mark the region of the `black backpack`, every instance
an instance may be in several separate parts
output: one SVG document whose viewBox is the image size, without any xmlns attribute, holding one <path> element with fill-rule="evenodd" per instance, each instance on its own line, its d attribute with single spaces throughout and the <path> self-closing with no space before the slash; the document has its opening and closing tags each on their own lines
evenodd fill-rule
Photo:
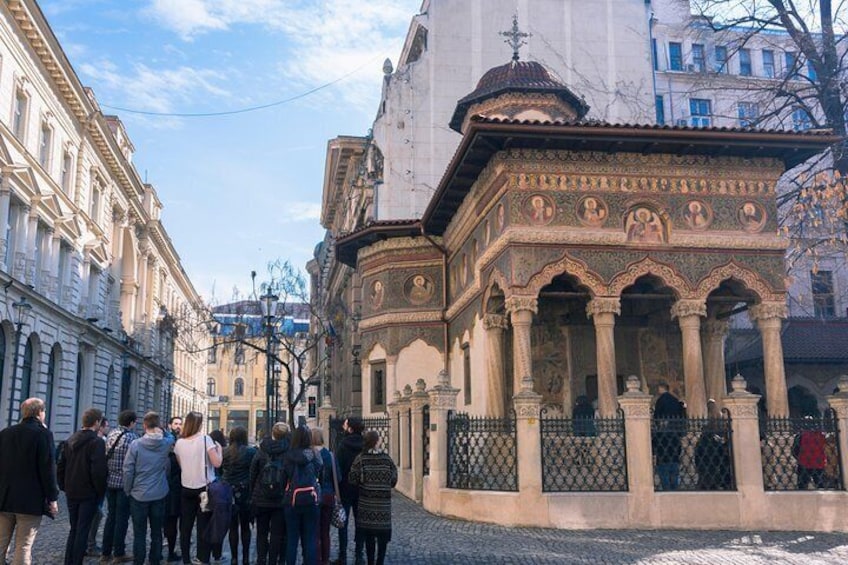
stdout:
<svg viewBox="0 0 848 565">
<path fill-rule="evenodd" d="M 305 463 L 294 466 L 293 476 L 291 477 L 287 486 L 287 498 L 292 506 L 317 506 L 319 499 L 320 484 L 316 475 L 313 463 L 310 460 Z"/>
<path fill-rule="evenodd" d="M 269 456 L 260 473 L 259 480 L 259 487 L 263 495 L 269 498 L 281 497 L 283 492 L 284 482 L 283 457 L 281 455 L 275 457 Z"/>
</svg>

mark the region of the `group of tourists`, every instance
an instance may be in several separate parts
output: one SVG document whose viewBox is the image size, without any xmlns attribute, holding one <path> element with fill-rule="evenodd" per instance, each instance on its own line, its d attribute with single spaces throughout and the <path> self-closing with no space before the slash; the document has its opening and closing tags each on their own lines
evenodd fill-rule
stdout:
<svg viewBox="0 0 848 565">
<path fill-rule="evenodd" d="M 197 412 L 170 419 L 165 428 L 157 412 L 148 412 L 142 418 L 142 435 L 136 434 L 137 415 L 129 409 L 118 414 L 118 427 L 111 431 L 101 411 L 92 407 L 83 413 L 80 429 L 54 449 L 53 436 L 45 424 L 45 403 L 34 397 L 21 403 L 21 422 L 0 431 L 0 564 L 30 565 L 32 547 L 43 515 L 57 517 L 59 489 L 65 492 L 70 528 L 64 554 L 64 565 L 82 565 L 86 558 L 99 557 L 101 564 L 128 563 L 158 565 L 166 561 L 188 564 L 222 563 L 223 543 L 228 536 L 231 565 L 250 563 L 254 524 L 257 565 L 296 564 L 300 556 L 305 565 L 347 564 L 349 519 L 355 521 L 355 564 L 383 564 L 392 532 L 391 491 L 397 481 L 397 467 L 381 447 L 378 432 L 364 430 L 361 418 L 350 417 L 343 423 L 344 436 L 334 454 L 324 446 L 323 430 L 302 425 L 292 430 L 286 423 L 276 422 L 269 436 L 254 447 L 249 444 L 246 429 L 236 426 L 228 436 L 203 433 L 203 415 Z M 330 533 L 333 526 L 338 529 L 339 552 L 337 560 L 330 562 Z M 133 529 L 132 555 L 128 553 L 125 541 L 130 522 Z M 96 542 L 104 506 L 106 519 L 99 549 Z M 6 555 L 14 538 L 14 552 Z"/>
</svg>

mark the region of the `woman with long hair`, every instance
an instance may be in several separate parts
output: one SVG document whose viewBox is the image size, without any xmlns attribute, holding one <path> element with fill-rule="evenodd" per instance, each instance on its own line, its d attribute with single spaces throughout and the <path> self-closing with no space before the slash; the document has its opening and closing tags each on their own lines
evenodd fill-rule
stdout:
<svg viewBox="0 0 848 565">
<path fill-rule="evenodd" d="M 219 429 L 216 429 L 209 432 L 209 437 L 215 442 L 223 456 L 228 444 L 227 439 L 223 431 Z M 223 563 L 223 538 L 221 541 L 211 544 L 211 549 L 212 563 L 215 564 Z M 220 467 L 215 468 L 215 476 L 219 481 L 222 477 L 223 471 L 223 463 Z"/>
<path fill-rule="evenodd" d="M 202 431 L 203 415 L 198 412 L 191 412 L 185 417 L 180 437 L 173 450 L 181 469 L 181 508 L 180 541 L 183 564 L 193 563 L 190 555 L 191 547 L 192 528 L 197 524 L 197 559 L 204 564 L 210 563 L 211 547 L 202 534 L 209 523 L 210 513 L 201 512 L 201 502 L 205 502 L 207 485 L 215 480 L 215 469 L 221 466 L 222 460 L 221 447 Z"/>
<path fill-rule="evenodd" d="M 231 565 L 238 565 L 238 558 L 239 538 L 241 537 L 243 561 L 245 565 L 249 564 L 250 545 L 251 539 L 250 521 L 251 517 L 250 498 L 250 470 L 252 461 L 256 453 L 256 449 L 248 446 L 248 435 L 246 429 L 242 427 L 235 427 L 229 433 L 229 445 L 225 448 L 223 458 L 223 479 L 233 488 L 234 506 L 229 532 L 229 539 L 231 554 Z"/>
<path fill-rule="evenodd" d="M 310 430 L 305 426 L 300 426 L 294 431 L 291 447 L 284 460 L 284 473 L 288 487 L 285 492 L 286 503 L 284 510 L 287 532 L 286 565 L 296 565 L 298 544 L 303 548 L 303 565 L 315 565 L 317 544 L 316 536 L 319 512 L 318 502 L 319 494 L 318 478 L 321 474 L 322 463 L 320 457 L 312 450 Z"/>
<path fill-rule="evenodd" d="M 391 509 L 391 492 L 398 479 L 397 469 L 391 458 L 380 446 L 380 437 L 376 431 L 370 430 L 363 435 L 363 451 L 353 462 L 348 478 L 350 483 L 359 487 L 358 513 L 356 517 L 356 541 L 364 540 L 368 565 L 383 565 L 388 544 L 391 539 L 392 526 Z"/>
</svg>

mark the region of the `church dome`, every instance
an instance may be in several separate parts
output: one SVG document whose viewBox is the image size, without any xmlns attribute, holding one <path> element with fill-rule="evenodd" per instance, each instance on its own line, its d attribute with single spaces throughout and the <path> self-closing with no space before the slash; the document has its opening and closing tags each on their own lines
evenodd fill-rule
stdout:
<svg viewBox="0 0 848 565">
<path fill-rule="evenodd" d="M 508 63 L 488 70 L 480 79 L 474 91 L 459 100 L 449 126 L 459 133 L 471 107 L 506 94 L 537 94 L 554 96 L 570 107 L 574 118 L 581 119 L 590 109 L 583 100 L 566 87 L 556 75 L 539 62 L 513 60 Z"/>
</svg>

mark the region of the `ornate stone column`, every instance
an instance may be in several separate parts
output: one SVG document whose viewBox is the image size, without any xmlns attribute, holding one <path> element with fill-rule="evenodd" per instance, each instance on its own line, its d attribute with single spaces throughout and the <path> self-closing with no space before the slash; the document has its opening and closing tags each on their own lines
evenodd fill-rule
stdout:
<svg viewBox="0 0 848 565">
<path fill-rule="evenodd" d="M 7 235 L 7 228 L 9 224 L 11 199 L 11 169 L 4 169 L 2 172 L 2 178 L 0 181 L 0 262 L 4 271 L 11 272 L 11 264 L 13 261 L 13 255 L 9 252 L 7 261 L 8 244 Z"/>
<path fill-rule="evenodd" d="M 503 345 L 503 333 L 508 327 L 508 322 L 506 316 L 497 314 L 486 314 L 483 319 L 483 325 L 486 330 L 488 375 L 487 400 L 487 411 L 489 416 L 500 418 L 504 416 L 504 391 L 505 383 Z"/>
<path fill-rule="evenodd" d="M 702 341 L 702 348 L 704 359 L 704 374 L 707 397 L 715 400 L 719 411 L 723 406 L 723 400 L 727 393 L 725 374 L 725 365 L 724 346 L 729 327 L 729 322 L 725 320 L 709 319 L 702 325 L 701 331 Z"/>
<path fill-rule="evenodd" d="M 523 499 L 525 496 L 536 497 L 541 496 L 542 485 L 541 468 L 541 438 L 539 421 L 542 396 L 533 390 L 533 378 L 529 375 L 525 375 L 521 381 L 521 387 L 513 399 L 516 416 L 516 430 L 518 466 L 518 487 Z M 533 512 L 538 512 L 534 505 Z"/>
<path fill-rule="evenodd" d="M 406 385 L 404 389 L 402 399 L 398 402 L 400 413 L 400 443 L 399 441 L 400 454 L 398 460 L 399 464 L 398 467 L 401 474 L 411 467 L 411 461 L 410 456 L 411 452 L 410 437 L 411 415 L 411 401 L 412 389 L 410 385 Z"/>
<path fill-rule="evenodd" d="M 415 388 L 410 400 L 412 424 L 412 462 L 413 495 L 416 501 L 421 502 L 423 495 L 423 436 L 424 432 L 423 423 L 423 407 L 429 402 L 429 396 L 426 391 L 426 382 L 420 378 L 416 381 Z"/>
<path fill-rule="evenodd" d="M 36 257 L 38 257 L 37 241 L 38 221 L 37 204 L 39 200 L 37 197 L 33 197 L 33 204 L 30 208 L 30 212 L 27 219 L 28 223 L 26 241 L 26 254 L 25 280 L 28 285 L 34 285 L 36 272 L 39 267 L 36 263 Z"/>
<path fill-rule="evenodd" d="M 19 213 L 17 220 L 17 224 L 15 228 L 17 232 L 16 237 L 16 243 L 14 253 L 13 276 L 21 281 L 25 280 L 26 274 L 26 264 L 29 224 L 29 216 L 31 211 L 31 207 L 27 205 L 23 205 L 18 208 Z"/>
<path fill-rule="evenodd" d="M 626 381 L 627 392 L 618 397 L 618 403 L 624 413 L 628 490 L 636 500 L 631 506 L 630 523 L 647 524 L 651 523 L 650 518 L 651 501 L 654 493 L 651 435 L 651 396 L 641 390 L 641 381 L 637 375 L 629 375 Z"/>
<path fill-rule="evenodd" d="M 615 343 L 614 337 L 615 315 L 620 315 L 620 297 L 596 297 L 587 304 L 587 316 L 593 319 L 595 329 L 598 389 L 598 409 L 601 417 L 613 417 L 617 410 L 616 396 L 617 392 L 617 381 Z"/>
<path fill-rule="evenodd" d="M 750 308 L 749 312 L 751 320 L 757 323 L 760 330 L 762 342 L 767 409 L 770 417 L 785 417 L 789 415 L 787 390 L 781 338 L 780 332 L 783 318 L 787 317 L 787 308 L 785 302 L 781 301 L 763 302 Z"/>
<path fill-rule="evenodd" d="M 448 413 L 456 408 L 456 398 L 460 390 L 451 386 L 449 373 L 443 370 L 439 374 L 436 386 L 427 391 L 430 397 L 430 420 L 431 424 L 430 447 L 430 469 L 428 477 L 428 487 L 425 493 L 424 502 L 425 508 L 432 509 L 436 504 L 428 504 L 428 495 L 438 496 L 438 489 L 447 487 L 447 459 L 448 455 L 447 446 L 447 423 Z"/>
<path fill-rule="evenodd" d="M 704 377 L 704 367 L 701 348 L 700 327 L 700 318 L 706 316 L 706 306 L 704 300 L 678 300 L 671 309 L 671 319 L 677 318 L 682 332 L 684 381 L 686 394 L 687 416 L 701 418 L 706 416 L 706 395 Z"/>
<path fill-rule="evenodd" d="M 837 393 L 827 397 L 828 403 L 836 413 L 839 430 L 839 454 L 841 459 L 842 479 L 842 485 L 848 484 L 848 375 L 841 375 L 839 380 Z"/>
<path fill-rule="evenodd" d="M 532 354 L 531 331 L 533 316 L 538 310 L 538 299 L 534 296 L 513 296 L 506 299 L 506 308 L 509 313 L 513 331 L 513 345 L 514 369 L 513 373 L 514 391 L 520 391 L 523 376 L 533 376 L 532 363 Z"/>
<path fill-rule="evenodd" d="M 52 298 L 53 287 L 52 280 L 53 253 L 54 249 L 53 242 L 55 231 L 53 227 L 48 226 L 45 231 L 41 244 L 40 255 L 41 259 L 40 264 L 37 268 L 40 270 L 39 275 L 39 288 L 47 298 Z"/>
<path fill-rule="evenodd" d="M 724 403 L 731 415 L 733 448 L 732 453 L 737 491 L 745 502 L 740 505 L 742 527 L 755 528 L 764 521 L 768 509 L 765 498 L 763 477 L 758 410 L 757 406 L 760 396 L 748 393 L 746 380 L 740 375 L 736 375 L 731 382 L 732 392 L 725 397 Z"/>
</svg>

